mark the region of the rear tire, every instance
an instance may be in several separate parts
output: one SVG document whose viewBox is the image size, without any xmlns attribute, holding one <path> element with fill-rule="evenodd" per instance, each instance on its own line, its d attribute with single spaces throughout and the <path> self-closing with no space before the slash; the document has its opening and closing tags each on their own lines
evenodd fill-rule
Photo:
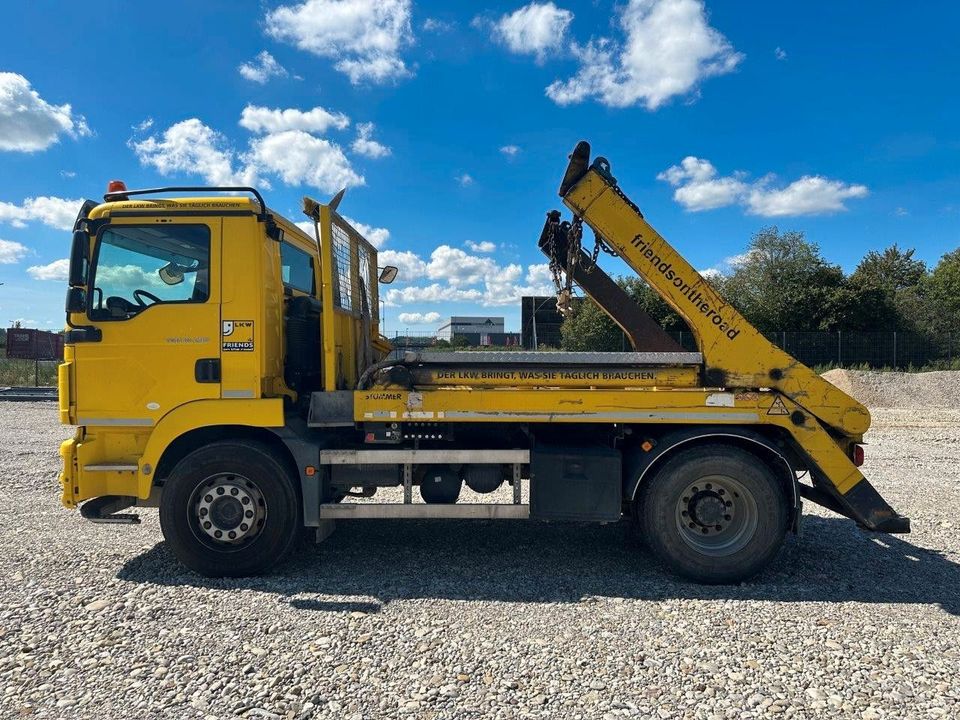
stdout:
<svg viewBox="0 0 960 720">
<path fill-rule="evenodd" d="M 233 441 L 208 445 L 189 454 L 176 465 L 165 483 L 160 504 L 160 523 L 166 542 L 180 562 L 190 569 L 209 577 L 238 577 L 261 574 L 282 561 L 294 546 L 301 525 L 299 497 L 285 463 L 267 446 L 259 443 Z"/>
<path fill-rule="evenodd" d="M 736 583 L 752 577 L 774 559 L 781 548 L 788 525 L 788 509 L 782 485 L 772 470 L 761 458 L 737 447 L 720 445 L 709 445 L 684 450 L 671 457 L 637 490 L 636 513 L 644 542 L 667 567 L 678 575 L 706 584 Z"/>
</svg>

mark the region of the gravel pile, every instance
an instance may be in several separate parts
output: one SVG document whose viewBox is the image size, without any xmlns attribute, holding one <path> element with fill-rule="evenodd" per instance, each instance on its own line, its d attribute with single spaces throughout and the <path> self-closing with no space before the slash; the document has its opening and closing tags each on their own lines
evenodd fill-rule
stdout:
<svg viewBox="0 0 960 720">
<path fill-rule="evenodd" d="M 960 407 L 960 371 L 937 371 L 914 373 L 834 369 L 822 374 L 825 379 L 870 408 L 956 408 Z"/>
<path fill-rule="evenodd" d="M 960 496 L 960 411 L 878 411 L 864 471 L 893 505 L 913 518 L 915 534 L 900 537 L 864 535 L 851 522 L 809 508 L 802 537 L 792 538 L 773 568 L 742 586 L 707 588 L 672 580 L 631 540 L 624 527 L 440 521 L 343 523 L 326 543 L 303 551 L 274 577 L 209 581 L 182 570 L 162 544 L 155 511 L 142 511 L 143 526 L 97 526 L 58 506 L 56 448 L 68 431 L 58 426 L 54 404 L 0 404 L 0 718 L 112 719 L 343 718 L 758 718 L 762 717 L 945 718 L 960 716 Z"/>
</svg>

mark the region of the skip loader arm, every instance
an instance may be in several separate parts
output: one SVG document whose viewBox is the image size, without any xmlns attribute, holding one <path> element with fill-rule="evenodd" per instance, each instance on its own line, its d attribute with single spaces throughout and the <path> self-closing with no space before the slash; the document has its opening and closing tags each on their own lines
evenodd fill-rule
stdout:
<svg viewBox="0 0 960 720">
<path fill-rule="evenodd" d="M 781 415 L 767 417 L 786 428 L 808 459 L 815 487 L 807 496 L 856 520 L 867 528 L 889 532 L 909 532 L 909 520 L 893 511 L 858 470 L 851 458 L 853 445 L 861 440 L 871 423 L 868 409 L 769 341 L 715 291 L 693 267 L 646 221 L 637 206 L 620 190 L 604 157 L 589 163 L 590 145 L 581 141 L 574 150 L 559 192 L 565 205 L 636 272 L 685 320 L 697 339 L 704 361 L 703 380 L 706 386 L 748 390 L 771 389 L 781 394 Z"/>
</svg>

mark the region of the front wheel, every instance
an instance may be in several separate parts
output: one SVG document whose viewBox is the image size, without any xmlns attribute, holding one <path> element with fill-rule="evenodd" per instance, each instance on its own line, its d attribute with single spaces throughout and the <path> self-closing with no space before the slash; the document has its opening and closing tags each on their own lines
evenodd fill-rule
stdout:
<svg viewBox="0 0 960 720">
<path fill-rule="evenodd" d="M 785 496 L 780 482 L 768 465 L 759 457 L 733 446 L 710 445 L 683 450 L 667 460 L 661 468 L 638 489 L 636 511 L 640 531 L 646 544 L 667 566 L 678 574 L 699 582 L 714 584 L 739 582 L 753 576 L 774 559 L 782 545 L 788 525 L 788 514 Z"/>
<path fill-rule="evenodd" d="M 175 467 L 165 483 L 160 504 L 160 522 L 165 539 L 178 559 L 189 568 L 208 577 L 239 577 L 263 573 L 282 560 L 291 551 L 299 530 L 299 500 L 290 475 L 284 464 L 267 446 L 253 442 L 221 442 L 202 447 L 183 458 Z"/>
</svg>

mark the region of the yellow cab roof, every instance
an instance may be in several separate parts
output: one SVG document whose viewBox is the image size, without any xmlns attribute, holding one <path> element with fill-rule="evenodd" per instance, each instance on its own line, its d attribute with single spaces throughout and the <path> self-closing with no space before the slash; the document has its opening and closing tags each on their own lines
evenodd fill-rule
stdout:
<svg viewBox="0 0 960 720">
<path fill-rule="evenodd" d="M 254 198 L 238 196 L 215 196 L 211 197 L 192 196 L 176 198 L 135 198 L 128 200 L 104 202 L 96 206 L 87 216 L 92 220 L 111 216 L 117 212 L 136 212 L 151 213 L 167 211 L 178 212 L 200 211 L 204 213 L 233 212 L 241 211 L 258 214 L 262 211 L 260 205 Z M 305 232 L 292 221 L 267 208 L 268 212 L 287 234 L 293 234 L 297 239 L 311 247 L 316 247 L 316 239 Z"/>
</svg>

